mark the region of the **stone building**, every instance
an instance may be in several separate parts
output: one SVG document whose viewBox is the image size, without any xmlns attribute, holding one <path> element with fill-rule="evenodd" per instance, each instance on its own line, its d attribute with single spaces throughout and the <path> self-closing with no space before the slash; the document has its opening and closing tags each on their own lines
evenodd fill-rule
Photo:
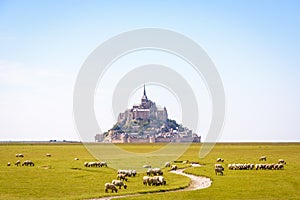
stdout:
<svg viewBox="0 0 300 200">
<path fill-rule="evenodd" d="M 150 119 L 152 120 L 167 121 L 168 117 L 167 109 L 155 104 L 156 103 L 150 100 L 149 100 L 146 94 L 145 84 L 144 86 L 144 90 L 143 95 L 141 99 L 141 103 L 139 104 L 135 104 L 131 109 L 127 109 L 124 113 L 120 113 L 118 117 L 118 123 L 127 122 L 134 120 L 143 120 L 145 121 Z"/>
</svg>

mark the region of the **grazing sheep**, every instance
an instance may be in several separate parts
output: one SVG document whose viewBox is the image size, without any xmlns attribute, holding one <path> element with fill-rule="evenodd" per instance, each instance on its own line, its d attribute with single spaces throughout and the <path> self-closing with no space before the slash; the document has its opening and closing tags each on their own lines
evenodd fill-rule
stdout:
<svg viewBox="0 0 300 200">
<path fill-rule="evenodd" d="M 150 177 L 148 180 L 148 185 L 151 186 L 149 185 L 155 186 L 160 185 L 160 184 L 159 180 L 155 177 Z"/>
<path fill-rule="evenodd" d="M 137 171 L 135 170 L 131 170 L 132 175 L 135 177 L 137 173 Z"/>
<path fill-rule="evenodd" d="M 146 173 L 148 176 L 152 175 L 156 176 L 154 175 L 163 175 L 163 173 L 160 168 L 152 168 L 154 169 L 149 168 Z"/>
<path fill-rule="evenodd" d="M 112 184 L 114 184 L 114 185 L 119 187 L 120 190 L 123 185 L 124 189 L 128 188 L 127 187 L 127 185 L 122 181 L 118 180 L 114 180 L 113 179 Z"/>
<path fill-rule="evenodd" d="M 115 190 L 116 194 L 118 190 L 114 184 L 110 183 L 105 183 L 105 192 L 109 192 L 108 191 L 110 188 L 112 190 L 112 194 Z"/>
<path fill-rule="evenodd" d="M 286 164 L 286 163 L 283 159 L 279 159 L 278 162 L 278 164 Z"/>
<path fill-rule="evenodd" d="M 143 168 L 151 168 L 151 165 L 144 165 Z"/>
<path fill-rule="evenodd" d="M 100 167 L 100 162 L 84 162 L 84 166 L 87 167 Z"/>
<path fill-rule="evenodd" d="M 223 170 L 225 169 L 219 168 L 215 168 L 215 173 L 216 175 L 219 174 L 223 175 Z"/>
<path fill-rule="evenodd" d="M 261 156 L 259 159 L 259 161 L 266 161 L 266 156 Z"/>
<path fill-rule="evenodd" d="M 187 160 L 182 162 L 184 164 L 188 164 L 190 162 Z"/>
<path fill-rule="evenodd" d="M 20 160 L 17 160 L 15 164 L 17 166 L 19 166 L 21 164 Z"/>
<path fill-rule="evenodd" d="M 47 157 L 51 157 L 51 154 L 47 153 L 46 156 Z"/>
<path fill-rule="evenodd" d="M 16 154 L 16 157 L 24 157 L 24 155 L 22 154 Z"/>
<path fill-rule="evenodd" d="M 215 164 L 215 173 L 216 175 L 219 174 L 223 175 L 224 168 L 223 167 L 221 164 Z"/>
<path fill-rule="evenodd" d="M 107 163 L 105 162 L 100 162 L 99 165 L 101 167 L 105 166 L 106 167 L 107 167 Z"/>
<path fill-rule="evenodd" d="M 8 161 L 7 166 L 11 166 L 11 163 L 9 162 Z"/>
<path fill-rule="evenodd" d="M 148 176 L 144 176 L 143 179 L 143 184 L 146 185 L 150 182 L 149 181 L 150 177 Z"/>
<path fill-rule="evenodd" d="M 162 185 L 166 185 L 166 182 L 163 176 L 154 176 L 153 178 L 157 179 L 159 184 Z"/>
<path fill-rule="evenodd" d="M 165 167 L 170 167 L 170 162 L 166 162 L 165 165 Z"/>
<path fill-rule="evenodd" d="M 74 157 L 74 160 L 78 160 L 80 159 L 76 157 L 75 159 Z"/>
<path fill-rule="evenodd" d="M 34 166 L 34 164 L 31 160 L 27 160 L 23 162 L 22 165 L 23 167 L 25 165 L 26 166 L 30 165 L 28 166 Z"/>
<path fill-rule="evenodd" d="M 118 174 L 117 177 L 118 180 L 128 181 L 128 179 L 127 179 L 125 174 Z"/>
<path fill-rule="evenodd" d="M 278 164 L 278 169 L 284 169 L 284 165 L 282 164 Z"/>
<path fill-rule="evenodd" d="M 220 162 L 224 162 L 224 159 L 220 158 L 216 158 L 218 159 L 215 161 Z"/>
<path fill-rule="evenodd" d="M 117 174 L 118 173 L 119 174 L 123 174 L 129 177 L 134 176 L 135 177 L 137 173 L 136 170 L 118 170 Z"/>
<path fill-rule="evenodd" d="M 176 166 L 178 165 L 172 165 L 171 167 L 171 171 L 172 170 L 176 171 L 178 167 Z"/>
</svg>

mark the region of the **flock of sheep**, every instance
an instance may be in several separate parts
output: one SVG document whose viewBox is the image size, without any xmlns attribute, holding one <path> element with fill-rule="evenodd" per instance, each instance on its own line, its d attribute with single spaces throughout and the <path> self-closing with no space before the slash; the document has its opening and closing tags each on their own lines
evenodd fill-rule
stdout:
<svg viewBox="0 0 300 200">
<path fill-rule="evenodd" d="M 137 175 L 137 171 L 132 169 L 128 170 L 120 169 L 117 172 L 117 180 L 112 180 L 111 184 L 110 182 L 105 183 L 105 192 L 107 192 L 110 190 L 117 193 L 118 189 L 124 188 L 126 190 L 127 186 L 124 182 L 128 181 L 128 177 L 134 177 Z M 144 177 L 143 175 L 143 181 L 142 181 L 145 186 L 155 186 L 166 185 L 166 181 L 165 178 L 161 175 L 163 175 L 163 171 L 159 168 L 153 168 L 149 165 L 144 165 L 143 168 L 148 168 Z M 166 162 L 164 167 L 168 167 L 172 169 L 170 170 L 177 170 L 177 165 L 171 165 L 170 162 Z"/>
<path fill-rule="evenodd" d="M 33 161 L 29 160 L 26 160 L 22 162 L 22 165 L 21 162 L 22 161 L 18 160 L 14 163 L 14 165 L 19 166 L 33 166 L 35 165 Z M 24 158 L 24 155 L 21 153 L 14 155 L 18 158 Z M 7 166 L 11 166 L 11 162 L 9 162 L 8 161 Z M 48 154 L 46 154 L 47 157 L 48 155 L 48 157 L 52 155 Z"/>
<path fill-rule="evenodd" d="M 266 163 L 252 164 L 254 163 L 235 164 L 237 163 L 229 164 L 228 165 L 228 169 L 231 170 L 253 170 L 253 169 L 257 170 L 261 169 L 262 170 L 280 170 L 284 169 L 284 165 L 287 163 L 282 159 L 279 159 L 277 163 L 268 164 Z M 219 164 L 215 164 L 215 174 L 218 175 L 218 174 L 223 175 L 224 168 L 221 164 L 217 163 Z M 259 161 L 266 161 L 266 156 L 261 156 L 259 159 Z M 217 158 L 216 162 L 224 162 L 224 159 L 220 158 Z"/>
<path fill-rule="evenodd" d="M 105 162 L 84 162 L 84 166 L 87 167 L 103 167 L 103 166 L 107 167 L 107 163 Z M 76 158 L 75 159 L 76 161 Z"/>
</svg>

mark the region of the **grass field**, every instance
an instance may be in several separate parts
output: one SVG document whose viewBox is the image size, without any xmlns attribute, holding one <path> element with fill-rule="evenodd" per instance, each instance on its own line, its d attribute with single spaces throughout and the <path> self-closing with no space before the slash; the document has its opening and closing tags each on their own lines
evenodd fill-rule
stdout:
<svg viewBox="0 0 300 200">
<path fill-rule="evenodd" d="M 300 143 L 284 143 L 274 144 L 268 143 L 264 144 L 260 143 L 247 143 L 243 144 L 217 144 L 211 153 L 203 159 L 198 159 L 200 145 L 194 144 L 183 154 L 180 160 L 199 161 L 203 166 L 199 168 L 187 168 L 186 172 L 198 175 L 209 177 L 213 180 L 211 187 L 203 190 L 169 193 L 153 193 L 145 195 L 130 197 L 126 197 L 126 199 L 170 199 L 174 198 L 181 199 L 294 199 L 300 199 Z M 85 168 L 82 164 L 86 161 L 95 161 L 82 144 L 0 144 L 0 199 L 86 199 L 112 195 L 114 194 L 104 192 L 104 184 L 116 178 L 116 170 L 109 168 Z M 168 184 L 164 186 L 151 187 L 142 185 L 142 177 L 146 174 L 138 174 L 137 177 L 129 179 L 127 190 L 120 189 L 117 195 L 151 192 L 168 190 L 172 190 L 185 187 L 189 184 L 189 178 L 178 175 L 172 174 L 165 169 L 164 174 Z M 223 166 L 227 166 L 228 163 L 259 163 L 258 158 L 262 155 L 267 155 L 267 163 L 271 163 L 275 162 L 280 158 L 285 159 L 287 163 L 284 170 L 254 170 L 230 171 L 225 168 L 224 176 L 215 176 L 213 168 L 217 157 L 221 157 L 225 159 Z M 132 144 L 128 145 L 120 145 L 121 148 L 134 152 L 145 152 L 160 148 L 160 145 L 146 144 Z M 14 166 L 14 162 L 19 159 L 15 157 L 15 153 L 22 153 L 26 156 L 20 160 L 30 159 L 35 162 L 35 167 L 20 167 Z M 53 157 L 46 157 L 45 153 L 50 153 Z M 12 166 L 8 167 L 6 162 L 11 162 Z M 80 160 L 74 161 L 77 156 Z M 181 164 L 180 167 L 186 167 Z"/>
</svg>

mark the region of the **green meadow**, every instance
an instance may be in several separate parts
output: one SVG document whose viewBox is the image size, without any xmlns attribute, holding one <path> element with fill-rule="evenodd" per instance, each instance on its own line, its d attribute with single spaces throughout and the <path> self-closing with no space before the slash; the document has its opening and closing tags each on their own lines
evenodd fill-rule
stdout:
<svg viewBox="0 0 300 200">
<path fill-rule="evenodd" d="M 126 197 L 121 199 L 170 199 L 174 198 L 183 199 L 300 199 L 300 143 L 251 143 L 217 144 L 211 152 L 203 159 L 198 158 L 200 148 L 200 144 L 193 144 L 188 149 L 178 160 L 186 160 L 198 162 L 203 166 L 194 168 L 184 164 L 179 164 L 179 168 L 187 168 L 185 172 L 196 175 L 208 177 L 213 181 L 211 187 L 205 189 L 193 191 L 165 192 L 187 187 L 190 182 L 189 178 L 171 173 L 167 168 L 163 169 L 165 178 L 168 183 L 164 186 L 144 186 L 141 179 L 146 173 L 140 173 L 135 177 L 130 177 L 127 183 L 128 188 L 119 190 L 118 193 L 104 193 L 104 184 L 116 178 L 116 170 L 109 167 L 95 168 L 87 168 L 82 165 L 87 161 L 97 161 L 82 144 L 51 143 L 29 144 L 10 144 L 0 144 L 0 199 L 87 199 L 115 195 L 142 194 L 138 196 Z M 274 163 L 283 158 L 287 163 L 284 170 L 227 170 L 227 163 L 259 163 L 258 158 L 263 155 L 267 156 L 267 161 L 262 163 Z M 118 146 L 130 152 L 148 152 L 160 149 L 163 145 L 155 144 L 127 144 Z M 214 165 L 217 157 L 226 159 L 222 164 L 225 168 L 224 176 L 214 174 Z M 17 166 L 13 164 L 18 160 L 31 160 L 35 163 L 34 167 Z M 15 158 L 16 153 L 23 153 L 25 158 Z M 52 157 L 46 157 L 46 153 L 50 153 Z M 7 166 L 7 162 L 11 162 L 12 166 Z M 73 160 L 76 156 L 80 160 Z"/>
</svg>

